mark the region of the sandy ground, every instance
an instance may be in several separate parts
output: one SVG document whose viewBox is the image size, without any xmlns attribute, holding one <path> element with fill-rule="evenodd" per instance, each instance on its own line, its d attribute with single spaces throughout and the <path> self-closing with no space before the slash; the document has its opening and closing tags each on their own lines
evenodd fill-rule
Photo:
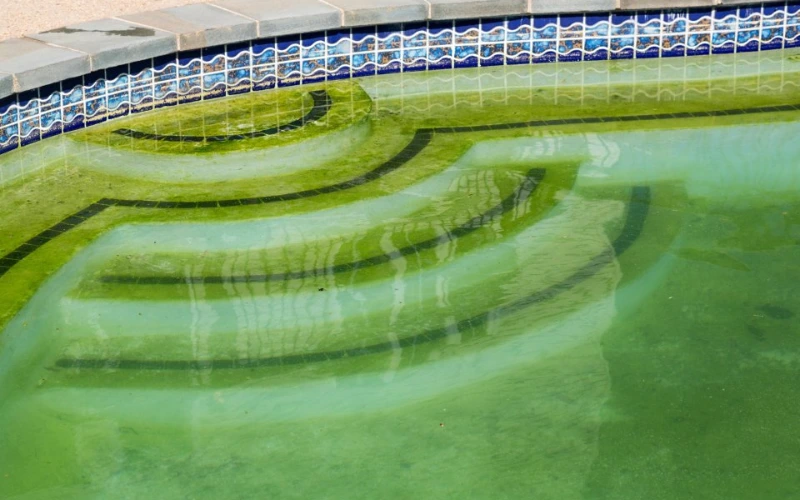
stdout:
<svg viewBox="0 0 800 500">
<path fill-rule="evenodd" d="M 199 2 L 200 0 L 17 0 L 0 0 L 0 40 L 10 38 L 17 37 L 80 22 L 132 13 L 159 9 Z"/>
</svg>

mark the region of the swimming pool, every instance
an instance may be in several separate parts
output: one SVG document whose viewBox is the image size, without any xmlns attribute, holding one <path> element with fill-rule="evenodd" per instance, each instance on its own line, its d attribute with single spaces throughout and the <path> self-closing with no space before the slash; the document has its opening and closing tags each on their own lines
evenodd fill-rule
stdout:
<svg viewBox="0 0 800 500">
<path fill-rule="evenodd" d="M 603 498 L 780 498 L 800 490 L 796 467 L 798 332 L 797 302 L 800 186 L 800 55 L 787 50 L 696 59 L 611 61 L 396 74 L 299 86 L 158 110 L 46 140 L 0 157 L 0 256 L 0 406 L 2 497 L 143 497 L 236 498 L 252 497 Z"/>
</svg>

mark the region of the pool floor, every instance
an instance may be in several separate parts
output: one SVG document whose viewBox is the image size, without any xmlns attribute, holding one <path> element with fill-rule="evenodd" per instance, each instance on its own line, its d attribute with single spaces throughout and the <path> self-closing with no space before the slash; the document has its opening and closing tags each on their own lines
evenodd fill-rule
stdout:
<svg viewBox="0 0 800 500">
<path fill-rule="evenodd" d="M 675 61 L 630 61 L 489 68 L 393 75 L 288 88 L 135 114 L 0 156 L 0 498 L 522 498 L 555 499 L 795 498 L 800 490 L 800 389 L 795 382 L 800 363 L 800 252 L 800 56 L 790 50 Z"/>
</svg>

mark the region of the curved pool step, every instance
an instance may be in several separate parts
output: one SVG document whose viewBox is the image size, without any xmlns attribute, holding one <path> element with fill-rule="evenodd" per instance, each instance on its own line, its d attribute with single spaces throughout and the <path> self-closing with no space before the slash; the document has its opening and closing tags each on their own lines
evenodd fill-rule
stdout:
<svg viewBox="0 0 800 500">
<path fill-rule="evenodd" d="M 269 136 L 301 128 L 307 124 L 316 122 L 327 115 L 333 103 L 332 99 L 324 89 L 319 91 L 311 91 L 307 93 L 313 98 L 313 106 L 306 115 L 286 124 L 242 134 L 212 135 L 197 136 L 191 135 L 179 135 L 151 133 L 124 128 L 116 129 L 113 133 L 135 139 L 172 142 L 219 142 L 238 141 Z"/>
<path fill-rule="evenodd" d="M 100 282 L 145 285 L 167 285 L 201 283 L 210 284 L 233 283 L 243 283 L 293 280 L 349 272 L 355 272 L 361 269 L 388 263 L 393 260 L 417 254 L 423 251 L 435 248 L 445 243 L 451 243 L 474 232 L 492 222 L 497 218 L 527 202 L 545 176 L 545 169 L 534 168 L 528 171 L 517 189 L 495 206 L 452 229 L 446 229 L 441 235 L 418 242 L 410 243 L 405 246 L 387 253 L 379 254 L 354 261 L 299 271 L 294 271 L 263 274 L 230 275 L 226 276 L 216 275 L 209 275 L 190 277 L 183 276 L 125 275 L 106 275 L 99 278 Z"/>
<path fill-rule="evenodd" d="M 79 294 L 62 299 L 62 305 L 54 314 L 63 315 L 57 342 L 63 346 L 57 350 L 77 359 L 90 358 L 89 353 L 114 352 L 114 359 L 143 359 L 133 354 L 155 353 L 161 362 L 166 356 L 188 355 L 199 341 L 210 356 L 215 353 L 233 356 L 247 346 L 247 358 L 262 359 L 257 352 L 269 353 L 282 352 L 279 358 L 300 359 L 309 348 L 328 353 L 347 355 L 354 344 L 370 351 L 381 348 L 368 346 L 385 344 L 389 331 L 399 339 L 418 337 L 417 343 L 440 339 L 446 330 L 451 333 L 484 324 L 488 319 L 508 314 L 522 307 L 544 302 L 583 283 L 614 259 L 614 247 L 604 235 L 603 224 L 622 217 L 622 202 L 575 201 L 565 213 L 531 226 L 517 235 L 480 248 L 439 265 L 406 274 L 401 261 L 391 277 L 341 289 L 294 289 L 270 292 L 264 283 L 229 285 L 227 299 L 207 299 L 206 284 L 189 285 L 185 299 L 164 301 L 84 298 Z M 631 207 L 621 242 L 635 240 L 637 221 L 647 214 Z M 451 314 L 457 315 L 443 328 L 435 325 Z M 527 274 L 513 272 L 521 264 L 531 270 Z M 546 259 L 558 247 L 561 253 L 557 258 Z M 474 296 L 476 287 L 485 290 L 485 295 Z M 498 302 L 487 302 L 486 296 L 498 296 Z M 532 286 L 540 291 L 531 296 Z M 547 266 L 535 263 L 549 260 Z M 500 262 L 505 272 L 495 266 Z M 469 311 L 485 311 L 477 315 Z"/>
</svg>

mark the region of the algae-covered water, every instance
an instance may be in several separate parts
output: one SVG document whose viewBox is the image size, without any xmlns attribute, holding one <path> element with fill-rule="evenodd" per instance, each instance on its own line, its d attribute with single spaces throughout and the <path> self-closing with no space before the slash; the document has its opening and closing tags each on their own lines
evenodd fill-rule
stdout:
<svg viewBox="0 0 800 500">
<path fill-rule="evenodd" d="M 773 499 L 800 497 L 800 305 L 800 59 L 795 52 L 682 59 L 523 66 L 394 75 L 282 89 L 136 114 L 0 156 L 0 498 L 198 498 L 300 498 Z"/>
</svg>

